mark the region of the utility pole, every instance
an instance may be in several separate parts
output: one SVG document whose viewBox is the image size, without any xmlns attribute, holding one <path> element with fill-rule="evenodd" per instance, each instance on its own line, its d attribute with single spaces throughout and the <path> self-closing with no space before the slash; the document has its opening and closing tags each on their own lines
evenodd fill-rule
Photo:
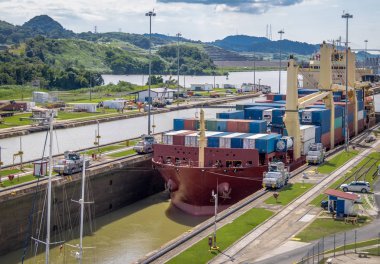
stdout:
<svg viewBox="0 0 380 264">
<path fill-rule="evenodd" d="M 367 63 L 367 48 L 368 40 L 364 40 L 365 44 L 365 58 L 364 65 L 362 66 L 366 67 Z"/>
<path fill-rule="evenodd" d="M 218 191 L 214 192 L 214 190 L 212 190 L 212 196 L 214 199 L 214 229 L 213 240 L 213 244 L 211 248 L 213 250 L 217 250 L 218 248 L 216 242 L 216 229 L 217 215 L 218 199 Z"/>
<path fill-rule="evenodd" d="M 281 58 L 282 56 L 281 43 L 279 43 L 280 56 L 279 63 L 279 90 L 278 92 L 280 95 L 281 91 L 281 66 L 282 58 Z M 280 42 L 282 39 L 282 35 L 285 33 L 283 29 L 278 32 L 280 35 Z"/>
<path fill-rule="evenodd" d="M 253 75 L 254 79 L 254 81 L 253 85 L 255 91 L 256 89 L 256 62 L 255 51 L 253 54 L 253 69 L 254 77 Z"/>
<path fill-rule="evenodd" d="M 178 85 L 177 90 L 177 101 L 179 98 L 180 89 L 179 76 L 180 65 L 179 54 L 179 45 L 180 37 L 182 36 L 181 33 L 178 33 L 176 34 L 177 38 L 177 87 Z"/>
<path fill-rule="evenodd" d="M 345 47 L 346 51 L 345 66 L 345 91 L 346 95 L 345 106 L 345 151 L 347 152 L 349 147 L 349 143 L 348 126 L 348 20 L 351 18 L 353 18 L 353 15 L 347 13 L 341 16 L 343 17 L 341 18 L 346 19 L 346 38 Z M 356 94 L 353 95 L 356 96 Z"/>
<path fill-rule="evenodd" d="M 152 134 L 151 133 L 151 101 L 152 103 L 151 96 L 151 45 L 151 35 L 152 21 L 152 17 L 156 16 L 156 13 L 154 13 L 154 9 L 153 11 L 149 11 L 149 12 L 145 14 L 145 16 L 149 16 L 149 73 L 148 86 L 149 84 L 148 93 L 148 135 Z"/>
</svg>

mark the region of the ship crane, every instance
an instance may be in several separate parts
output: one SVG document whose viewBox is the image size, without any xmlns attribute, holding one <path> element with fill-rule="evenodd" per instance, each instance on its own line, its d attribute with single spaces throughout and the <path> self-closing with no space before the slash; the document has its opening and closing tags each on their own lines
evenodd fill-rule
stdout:
<svg viewBox="0 0 380 264">
<path fill-rule="evenodd" d="M 287 92 L 286 107 L 284 119 L 285 126 L 288 132 L 288 135 L 294 137 L 294 144 L 293 159 L 296 160 L 301 157 L 301 145 L 300 126 L 298 110 L 313 104 L 319 100 L 323 100 L 327 109 L 330 109 L 330 117 L 331 121 L 330 126 L 330 145 L 332 149 L 334 146 L 334 132 L 335 110 L 333 98 L 333 91 L 345 91 L 346 87 L 342 85 L 332 83 L 332 56 L 333 50 L 332 46 L 325 43 L 322 43 L 320 51 L 320 78 L 318 88 L 319 86 L 320 91 L 298 99 L 298 89 L 297 85 L 298 67 L 292 57 L 289 60 L 287 72 Z M 354 103 L 355 108 L 354 113 L 354 125 L 355 135 L 358 135 L 358 104 L 355 90 L 365 88 L 369 83 L 363 83 L 355 82 L 355 59 L 354 55 L 350 50 L 348 57 L 348 67 L 347 71 L 348 75 L 348 93 L 346 96 L 349 100 Z"/>
</svg>

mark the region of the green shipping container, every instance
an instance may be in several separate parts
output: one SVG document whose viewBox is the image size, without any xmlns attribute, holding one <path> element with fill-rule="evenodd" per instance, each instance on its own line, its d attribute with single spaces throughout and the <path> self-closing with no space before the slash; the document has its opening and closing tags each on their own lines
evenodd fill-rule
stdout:
<svg viewBox="0 0 380 264">
<path fill-rule="evenodd" d="M 339 118 L 335 118 L 334 126 L 335 130 L 337 128 L 341 128 L 343 123 L 343 121 L 342 117 L 337 117 Z"/>
<path fill-rule="evenodd" d="M 209 131 L 218 131 L 217 128 L 217 120 L 206 120 L 206 130 Z"/>
</svg>

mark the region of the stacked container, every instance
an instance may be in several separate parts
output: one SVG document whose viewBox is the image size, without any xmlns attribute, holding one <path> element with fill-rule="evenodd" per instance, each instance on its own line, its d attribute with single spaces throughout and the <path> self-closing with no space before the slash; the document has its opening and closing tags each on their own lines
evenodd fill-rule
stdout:
<svg viewBox="0 0 380 264">
<path fill-rule="evenodd" d="M 315 143 L 316 126 L 312 125 L 302 125 L 300 126 L 301 144 L 301 153 L 302 155 L 306 155 L 309 149 L 309 146 L 313 143 Z"/>
<path fill-rule="evenodd" d="M 259 153 L 268 154 L 274 152 L 275 153 L 277 140 L 281 138 L 281 135 L 279 134 L 270 134 L 256 139 L 255 142 L 255 147 L 258 151 Z"/>
<path fill-rule="evenodd" d="M 267 110 L 272 108 L 267 106 L 265 107 L 261 106 L 258 106 L 254 107 L 246 108 L 244 111 L 244 115 L 245 119 L 256 120 L 263 120 L 263 113 L 266 109 Z"/>
<path fill-rule="evenodd" d="M 242 110 L 237 110 L 235 111 L 226 112 L 218 113 L 217 112 L 216 117 L 222 119 L 244 119 L 244 111 Z"/>
<path fill-rule="evenodd" d="M 243 148 L 246 149 L 255 149 L 255 141 L 260 138 L 267 136 L 267 134 L 257 134 L 255 135 L 249 136 L 244 138 L 243 141 Z"/>
<path fill-rule="evenodd" d="M 230 133 L 230 134 L 223 136 L 219 137 L 219 147 L 222 148 L 232 148 L 232 138 L 237 137 L 239 137 L 245 134 L 246 133 Z"/>
</svg>

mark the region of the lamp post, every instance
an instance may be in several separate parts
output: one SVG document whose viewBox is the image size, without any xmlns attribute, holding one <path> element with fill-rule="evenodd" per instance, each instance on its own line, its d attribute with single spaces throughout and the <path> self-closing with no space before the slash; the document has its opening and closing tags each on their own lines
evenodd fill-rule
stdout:
<svg viewBox="0 0 380 264">
<path fill-rule="evenodd" d="M 182 36 L 181 33 L 178 33 L 176 34 L 177 38 L 177 86 L 178 84 L 177 93 L 177 101 L 179 98 L 180 89 L 179 76 L 180 63 L 179 56 L 179 45 L 180 37 Z"/>
<path fill-rule="evenodd" d="M 367 48 L 368 40 L 364 40 L 365 44 L 365 56 L 364 65 L 362 66 L 366 67 L 367 63 Z"/>
<path fill-rule="evenodd" d="M 218 248 L 216 244 L 216 230 L 217 214 L 218 198 L 218 192 L 215 193 L 213 189 L 212 192 L 212 196 L 214 199 L 214 229 L 213 240 L 213 244 L 211 248 L 213 250 L 217 250 Z"/>
<path fill-rule="evenodd" d="M 346 95 L 345 106 L 345 151 L 348 151 L 349 144 L 348 125 L 348 22 L 349 18 L 353 18 L 353 15 L 347 13 L 343 15 L 342 14 L 342 18 L 346 19 L 346 37 L 345 46 L 346 50 L 345 67 L 345 91 Z M 354 96 L 356 96 L 355 93 Z"/>
<path fill-rule="evenodd" d="M 255 90 L 256 88 L 256 61 L 255 52 L 253 55 L 253 73 L 254 81 L 253 86 Z"/>
<path fill-rule="evenodd" d="M 259 77 L 258 82 L 258 91 L 261 91 L 261 80 Z"/>
<path fill-rule="evenodd" d="M 152 134 L 151 133 L 151 45 L 151 33 L 152 21 L 152 17 L 156 16 L 156 13 L 154 13 L 154 10 L 146 13 L 145 16 L 149 16 L 149 70 L 148 89 L 148 135 Z"/>
<path fill-rule="evenodd" d="M 281 66 L 282 58 L 281 58 L 282 56 L 281 43 L 279 43 L 280 56 L 279 63 L 279 93 L 278 91 L 279 95 L 281 91 L 280 92 L 281 88 Z M 283 29 L 278 32 L 280 35 L 280 42 L 282 39 L 282 34 L 284 34 L 285 33 Z"/>
</svg>

